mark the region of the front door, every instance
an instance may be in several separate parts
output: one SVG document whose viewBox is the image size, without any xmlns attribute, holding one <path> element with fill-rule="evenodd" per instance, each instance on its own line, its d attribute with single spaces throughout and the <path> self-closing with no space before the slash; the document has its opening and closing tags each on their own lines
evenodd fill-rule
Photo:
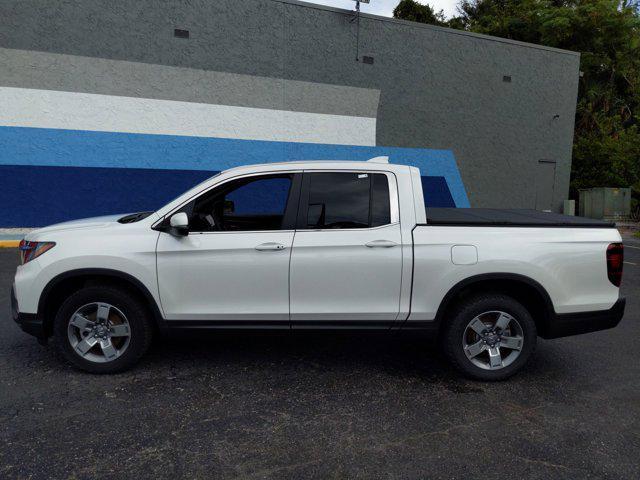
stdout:
<svg viewBox="0 0 640 480">
<path fill-rule="evenodd" d="M 301 173 L 257 175 L 233 179 L 204 193 L 181 208 L 189 217 L 189 236 L 180 237 L 165 233 L 160 234 L 157 250 L 157 269 L 161 303 L 167 320 L 190 320 L 211 321 L 222 325 L 240 321 L 289 327 L 289 263 L 293 238 Z"/>
<path fill-rule="evenodd" d="M 332 326 L 337 327 L 391 325 L 399 313 L 402 262 L 401 233 L 398 215 L 398 202 L 395 176 L 391 173 L 343 172 L 304 172 L 298 223 L 291 258 L 291 319 L 293 328 Z"/>
</svg>

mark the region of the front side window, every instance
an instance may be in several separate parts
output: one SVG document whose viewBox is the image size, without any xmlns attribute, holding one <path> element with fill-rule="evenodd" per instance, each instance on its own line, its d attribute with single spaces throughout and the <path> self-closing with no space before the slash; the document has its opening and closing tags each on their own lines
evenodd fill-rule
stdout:
<svg viewBox="0 0 640 480">
<path fill-rule="evenodd" d="M 308 185 L 308 202 L 306 218 L 306 229 L 329 229 L 366 228 L 384 225 L 390 223 L 390 208 L 388 180 L 386 174 L 381 174 L 342 172 L 318 173 L 304 174 L 309 176 Z"/>
<path fill-rule="evenodd" d="M 189 221 L 190 230 L 199 232 L 216 231 L 248 231 L 277 230 L 281 229 L 291 187 L 293 175 L 289 174 L 248 177 L 228 182 L 200 196 L 190 204 Z"/>
</svg>

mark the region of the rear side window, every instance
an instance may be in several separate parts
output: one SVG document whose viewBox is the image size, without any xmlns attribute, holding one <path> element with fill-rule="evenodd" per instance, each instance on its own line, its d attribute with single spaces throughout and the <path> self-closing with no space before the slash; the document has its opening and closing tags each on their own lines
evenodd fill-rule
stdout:
<svg viewBox="0 0 640 480">
<path fill-rule="evenodd" d="M 385 225 L 390 223 L 390 199 L 388 179 L 386 175 L 382 174 L 372 174 L 371 207 L 371 218 L 370 225 L 373 227 Z"/>
<path fill-rule="evenodd" d="M 390 212 L 389 189 L 387 176 L 383 174 L 376 174 L 351 172 L 308 173 L 308 201 L 304 225 L 309 229 L 330 229 L 365 228 L 384 225 L 390 223 Z"/>
</svg>

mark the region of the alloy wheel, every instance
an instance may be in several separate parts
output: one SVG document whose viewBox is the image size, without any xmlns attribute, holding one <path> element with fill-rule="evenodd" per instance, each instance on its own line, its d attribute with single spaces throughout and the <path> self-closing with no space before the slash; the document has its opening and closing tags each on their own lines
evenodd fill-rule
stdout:
<svg viewBox="0 0 640 480">
<path fill-rule="evenodd" d="M 475 366 L 489 370 L 498 370 L 509 366 L 520 356 L 524 343 L 524 337 L 523 330 L 520 324 L 514 317 L 503 311 L 487 311 L 476 316 L 468 323 L 463 334 L 462 344 L 466 356 Z"/>
<path fill-rule="evenodd" d="M 70 317 L 67 330 L 68 339 L 75 353 L 86 360 L 97 363 L 103 363 L 110 362 L 118 358 L 126 351 L 130 344 L 131 332 L 129 321 L 122 311 L 110 304 L 101 302 L 94 302 L 81 307 Z"/>
</svg>

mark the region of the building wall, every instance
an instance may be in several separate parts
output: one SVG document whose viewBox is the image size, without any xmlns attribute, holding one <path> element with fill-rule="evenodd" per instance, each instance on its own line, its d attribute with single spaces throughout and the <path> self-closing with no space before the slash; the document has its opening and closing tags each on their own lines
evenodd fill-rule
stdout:
<svg viewBox="0 0 640 480">
<path fill-rule="evenodd" d="M 299 159 L 363 159 L 387 154 L 392 162 L 420 166 L 428 205 L 559 209 L 568 191 L 579 60 L 575 53 L 362 14 L 357 49 L 356 26 L 350 12 L 285 0 L 199 0 L 33 1 L 7 0 L 0 3 L 0 200 L 7 208 L 0 209 L 0 226 L 36 226 L 85 215 L 154 209 L 193 184 L 222 169 L 241 164 Z M 174 28 L 188 29 L 190 39 L 174 38 Z M 373 57 L 373 64 L 363 63 L 363 56 Z"/>
</svg>

